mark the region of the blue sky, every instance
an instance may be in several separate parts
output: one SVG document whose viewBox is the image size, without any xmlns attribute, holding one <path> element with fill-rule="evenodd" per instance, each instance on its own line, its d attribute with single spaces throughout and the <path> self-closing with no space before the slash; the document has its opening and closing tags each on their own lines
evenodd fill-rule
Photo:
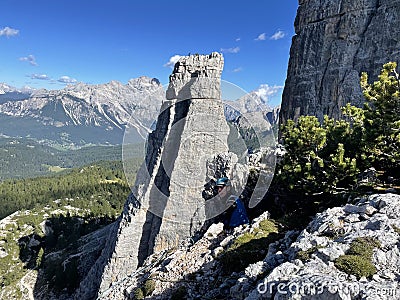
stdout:
<svg viewBox="0 0 400 300">
<path fill-rule="evenodd" d="M 60 89 L 69 83 L 80 82 L 95 84 L 117 80 L 125 83 L 131 78 L 142 76 L 156 77 L 164 84 L 168 83 L 168 77 L 171 72 L 170 61 L 177 56 L 197 53 L 206 54 L 216 51 L 224 52 L 225 64 L 222 78 L 237 85 L 247 91 L 251 91 L 265 83 L 268 87 L 283 86 L 286 75 L 291 39 L 294 34 L 293 25 L 298 3 L 294 0 L 270 1 L 266 0 L 230 1 L 144 1 L 122 0 L 105 1 L 73 0 L 66 1 L 44 0 L 2 0 L 0 15 L 0 81 L 16 87 L 29 86 L 35 88 Z"/>
</svg>

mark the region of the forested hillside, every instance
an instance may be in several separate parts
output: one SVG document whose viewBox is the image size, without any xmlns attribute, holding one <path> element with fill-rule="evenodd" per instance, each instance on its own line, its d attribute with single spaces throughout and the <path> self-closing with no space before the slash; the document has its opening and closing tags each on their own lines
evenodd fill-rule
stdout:
<svg viewBox="0 0 400 300">
<path fill-rule="evenodd" d="M 45 145 L 39 143 L 29 139 L 0 138 L 0 181 L 5 179 L 14 178 L 26 178 L 53 174 L 62 170 L 81 166 L 98 161 L 104 161 L 121 160 L 121 145 L 115 146 L 94 146 L 73 150 L 61 150 Z M 141 144 L 129 146 L 132 157 L 143 157 L 143 152 L 144 146 Z"/>
<path fill-rule="evenodd" d="M 29 209 L 47 204 L 58 199 L 72 198 L 79 207 L 89 209 L 93 212 L 98 209 L 101 211 L 95 213 L 112 216 L 120 212 L 123 204 L 129 192 L 129 187 L 126 181 L 121 161 L 115 161 L 113 162 L 104 162 L 73 169 L 69 171 L 65 171 L 53 176 L 16 180 L 18 179 L 10 179 L 5 181 L 0 184 L 0 218 L 3 218 L 17 210 Z M 134 169 L 139 167 L 141 161 L 137 160 Z M 101 195 L 102 198 L 94 200 L 96 195 Z"/>
<path fill-rule="evenodd" d="M 76 287 L 76 283 L 72 278 L 77 271 L 76 265 L 66 264 L 67 269 L 63 269 L 62 261 L 76 249 L 76 243 L 81 237 L 107 225 L 114 221 L 120 213 L 130 191 L 123 169 L 122 161 L 104 161 L 64 171 L 52 176 L 24 179 L 9 179 L 0 183 L 0 235 L 0 284 L 1 288 L 0 299 L 18 299 L 22 288 L 17 284 L 22 277 L 31 274 L 29 270 L 42 270 L 43 279 L 53 288 L 59 289 Z M 138 158 L 132 160 L 130 164 L 130 170 L 135 173 L 143 160 Z M 66 271 L 70 280 L 65 282 Z M 57 251 L 57 255 L 47 255 Z"/>
</svg>

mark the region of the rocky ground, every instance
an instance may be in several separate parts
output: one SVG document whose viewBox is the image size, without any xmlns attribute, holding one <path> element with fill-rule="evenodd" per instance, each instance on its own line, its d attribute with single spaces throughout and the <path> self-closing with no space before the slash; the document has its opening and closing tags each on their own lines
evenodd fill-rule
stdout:
<svg viewBox="0 0 400 300">
<path fill-rule="evenodd" d="M 290 231 L 282 233 L 278 225 L 270 221 L 266 212 L 247 226 L 240 226 L 230 233 L 224 232 L 222 224 L 213 224 L 200 240 L 194 241 L 189 240 L 173 251 L 157 253 L 149 257 L 141 268 L 114 284 L 99 297 L 99 299 L 372 299 L 400 299 L 400 288 L 398 284 L 400 276 L 400 195 L 392 194 L 377 194 L 353 200 L 351 204 L 329 209 L 317 215 L 302 232 Z M 251 252 L 251 248 L 261 255 L 259 261 Z"/>
<path fill-rule="evenodd" d="M 100 251 L 104 245 L 105 235 L 108 227 L 104 226 L 97 230 L 80 238 L 81 247 L 67 247 L 60 249 L 46 248 L 46 239 L 52 235 L 56 229 L 56 220 L 64 219 L 63 227 L 70 237 L 73 233 L 67 228 L 75 227 L 77 231 L 90 211 L 79 206 L 72 198 L 55 200 L 43 207 L 39 205 L 35 208 L 30 210 L 18 211 L 1 220 L 0 221 L 0 299 L 13 299 L 17 300 L 26 299 L 55 299 L 60 300 L 61 294 L 65 299 L 69 297 L 68 291 L 54 291 L 54 285 L 50 285 L 44 275 L 44 265 L 53 265 L 59 269 L 65 268 L 71 259 L 78 254 L 83 258 L 81 268 L 87 268 L 87 264 L 93 264 L 90 260 L 92 254 Z M 67 272 L 63 274 L 63 281 L 71 281 L 71 276 Z M 61 240 L 63 235 L 58 232 L 57 237 Z M 70 216 L 63 218 L 60 216 Z"/>
<path fill-rule="evenodd" d="M 245 299 L 385 299 L 400 299 L 400 289 L 398 285 L 400 272 L 399 264 L 400 212 L 400 196 L 393 194 L 381 194 L 358 199 L 354 204 L 348 204 L 342 207 L 336 207 L 319 214 L 286 250 L 282 252 L 271 251 L 275 245 L 270 246 L 270 253 L 261 264 L 260 272 L 256 272 L 254 275 L 273 269 L 255 285 L 259 288 L 251 290 Z M 283 256 L 285 262 L 274 266 L 274 259 L 278 256 Z M 343 268 L 343 260 L 346 264 L 347 268 Z M 376 243 L 369 243 L 372 239 Z M 367 269 L 370 264 L 372 269 Z"/>
</svg>

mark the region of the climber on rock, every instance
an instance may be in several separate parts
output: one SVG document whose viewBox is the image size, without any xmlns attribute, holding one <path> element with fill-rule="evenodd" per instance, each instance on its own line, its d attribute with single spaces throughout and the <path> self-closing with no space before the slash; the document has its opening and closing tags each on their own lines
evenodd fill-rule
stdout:
<svg viewBox="0 0 400 300">
<path fill-rule="evenodd" d="M 222 218 L 224 225 L 225 229 L 231 229 L 240 225 L 249 224 L 249 221 L 244 203 L 237 196 L 233 195 L 233 189 L 230 181 L 227 177 L 223 177 L 218 179 L 216 183 L 216 187 L 218 191 L 218 197 L 226 201 L 227 210 L 222 214 Z"/>
</svg>

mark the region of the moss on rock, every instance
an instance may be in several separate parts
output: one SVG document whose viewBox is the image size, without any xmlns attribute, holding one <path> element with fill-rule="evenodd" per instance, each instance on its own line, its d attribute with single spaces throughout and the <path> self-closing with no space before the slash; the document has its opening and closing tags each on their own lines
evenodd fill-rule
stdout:
<svg viewBox="0 0 400 300">
<path fill-rule="evenodd" d="M 155 289 L 156 285 L 154 280 L 150 279 L 147 279 L 143 285 L 142 289 L 145 296 L 148 296 L 152 294 Z"/>
<path fill-rule="evenodd" d="M 311 259 L 311 255 L 316 251 L 317 251 L 319 247 L 313 247 L 311 248 L 306 250 L 302 250 L 298 252 L 297 251 L 296 258 L 301 260 L 301 261 L 305 262 Z"/>
<path fill-rule="evenodd" d="M 262 220 L 258 227 L 253 230 L 253 232 L 247 232 L 237 237 L 230 247 L 221 256 L 220 260 L 221 260 L 224 271 L 228 273 L 242 270 L 250 264 L 254 263 L 261 260 L 265 257 L 269 244 L 277 240 L 280 236 L 278 232 L 277 224 L 270 220 Z"/>
<path fill-rule="evenodd" d="M 372 264 L 371 259 L 363 256 L 357 255 L 343 255 L 338 258 L 335 262 L 335 266 L 339 269 L 348 274 L 355 275 L 359 279 L 363 277 L 369 278 L 376 273 L 376 267 Z"/>
<path fill-rule="evenodd" d="M 341 256 L 335 260 L 335 266 L 340 270 L 348 274 L 356 276 L 359 280 L 362 277 L 371 278 L 377 271 L 375 267 L 372 262 L 373 248 L 380 247 L 380 243 L 377 239 L 369 237 L 359 237 L 354 240 L 350 245 L 350 247 L 346 254 Z"/>
</svg>

